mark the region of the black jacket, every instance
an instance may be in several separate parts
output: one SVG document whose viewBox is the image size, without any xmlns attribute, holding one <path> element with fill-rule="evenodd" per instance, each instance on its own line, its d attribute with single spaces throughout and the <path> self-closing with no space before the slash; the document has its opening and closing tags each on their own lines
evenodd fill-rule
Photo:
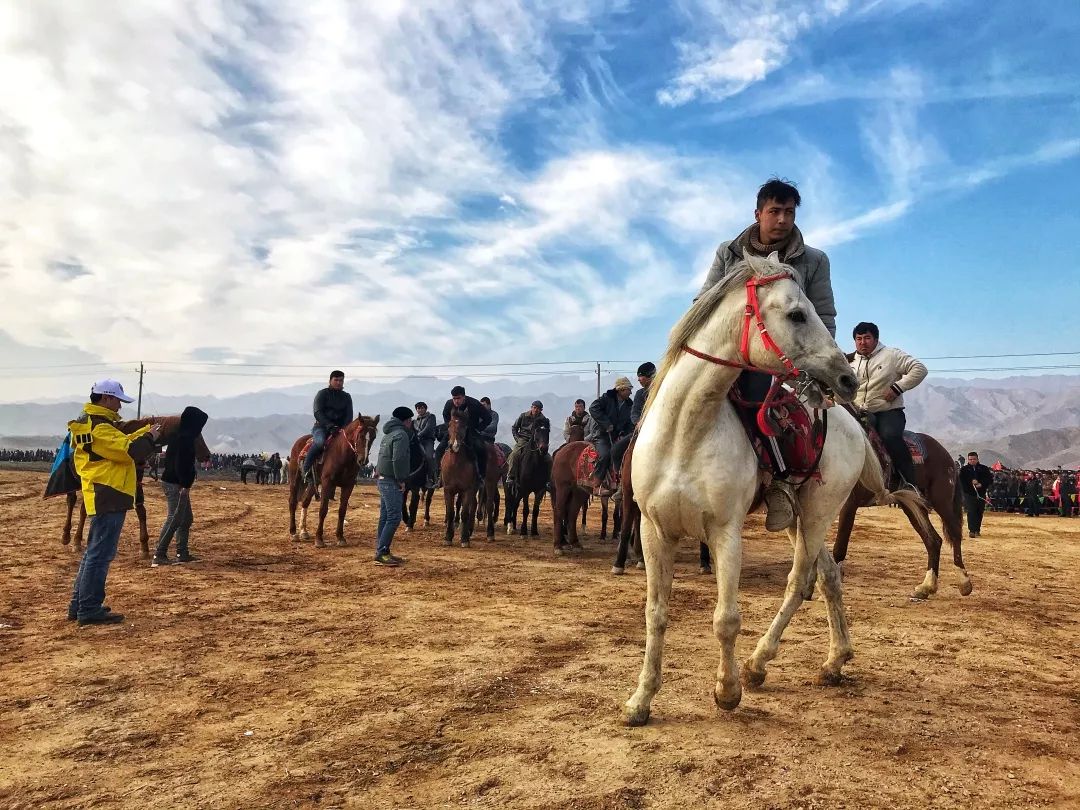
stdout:
<svg viewBox="0 0 1080 810">
<path fill-rule="evenodd" d="M 540 425 L 545 425 L 550 433 L 550 422 L 547 417 L 540 413 L 534 417 L 527 411 L 519 415 L 512 427 L 512 435 L 516 441 L 528 441 L 532 438 L 534 429 Z"/>
<path fill-rule="evenodd" d="M 976 495 L 983 497 L 988 493 L 993 480 L 993 475 L 988 467 L 980 463 L 975 465 L 965 464 L 961 469 L 959 475 L 960 484 L 962 493 L 969 496 Z M 973 485 L 974 480 L 982 484 L 982 489 L 976 489 Z"/>
<path fill-rule="evenodd" d="M 487 408 L 477 400 L 469 396 L 465 396 L 460 410 L 467 411 L 469 428 L 477 435 L 491 422 L 491 415 Z M 452 399 L 448 399 L 445 403 L 442 416 L 444 424 L 448 424 L 454 405 Z"/>
<path fill-rule="evenodd" d="M 160 480 L 189 489 L 194 483 L 196 476 L 195 442 L 208 419 L 207 414 L 193 406 L 187 406 L 181 414 L 179 431 L 169 441 L 164 457 L 164 466 Z"/>
<path fill-rule="evenodd" d="M 336 390 L 328 386 L 317 393 L 313 405 L 313 414 L 317 425 L 321 426 L 328 431 L 333 428 L 342 428 L 352 422 L 354 417 L 353 405 L 351 396 L 343 390 Z"/>
<path fill-rule="evenodd" d="M 631 418 L 632 404 L 630 399 L 620 400 L 615 389 L 610 389 L 600 397 L 593 401 L 589 408 L 589 414 L 592 420 L 591 430 L 588 439 L 594 441 L 602 435 L 611 431 L 615 440 L 633 431 L 634 426 Z"/>
</svg>

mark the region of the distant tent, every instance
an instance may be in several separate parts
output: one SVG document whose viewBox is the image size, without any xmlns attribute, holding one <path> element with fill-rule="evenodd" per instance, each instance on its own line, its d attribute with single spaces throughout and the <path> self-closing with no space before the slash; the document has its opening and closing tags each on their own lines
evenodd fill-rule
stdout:
<svg viewBox="0 0 1080 810">
<path fill-rule="evenodd" d="M 1005 468 L 1001 461 L 997 461 L 990 467 L 994 471 L 1001 471 Z"/>
</svg>

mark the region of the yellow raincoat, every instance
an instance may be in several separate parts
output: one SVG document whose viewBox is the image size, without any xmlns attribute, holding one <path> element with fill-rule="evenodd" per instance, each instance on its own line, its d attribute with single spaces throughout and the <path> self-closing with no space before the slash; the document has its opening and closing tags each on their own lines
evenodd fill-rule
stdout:
<svg viewBox="0 0 1080 810">
<path fill-rule="evenodd" d="M 120 418 L 116 412 L 95 404 L 87 403 L 81 416 L 67 425 L 71 435 L 75 470 L 80 478 L 87 515 L 129 510 L 134 507 L 136 488 L 136 462 L 144 460 L 156 450 L 148 426 L 139 428 L 129 434 L 123 432 L 118 425 Z"/>
</svg>

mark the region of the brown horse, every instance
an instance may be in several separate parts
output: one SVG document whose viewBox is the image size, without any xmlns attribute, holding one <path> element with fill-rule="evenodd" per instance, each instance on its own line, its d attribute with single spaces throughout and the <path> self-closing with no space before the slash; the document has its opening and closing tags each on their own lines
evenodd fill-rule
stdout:
<svg viewBox="0 0 1080 810">
<path fill-rule="evenodd" d="M 469 547 L 476 514 L 478 479 L 476 466 L 466 447 L 466 437 L 468 418 L 466 413 L 455 408 L 451 413 L 448 429 L 447 447 L 440 464 L 445 511 L 445 530 L 444 545 L 452 547 L 456 524 L 455 510 L 459 510 L 461 531 L 460 544 L 463 548 Z M 489 454 L 487 474 L 489 478 L 495 465 Z"/>
<path fill-rule="evenodd" d="M 563 555 L 567 549 L 579 552 L 583 551 L 578 535 L 577 521 L 579 513 L 591 494 L 591 488 L 587 487 L 585 481 L 578 481 L 577 468 L 581 454 L 591 446 L 585 441 L 566 442 L 553 456 L 551 477 L 554 530 L 553 547 L 556 555 Z"/>
<path fill-rule="evenodd" d="M 526 447 L 521 449 L 516 479 L 506 485 L 506 511 L 504 521 L 507 533 L 511 534 L 516 529 L 519 504 L 523 508 L 519 536 L 524 537 L 529 534 L 529 513 L 530 495 L 532 499 L 532 517 L 531 536 L 538 536 L 538 522 L 540 507 L 550 479 L 552 461 L 548 451 L 550 428 L 544 423 L 533 429 L 531 437 Z"/>
<path fill-rule="evenodd" d="M 972 592 L 973 586 L 962 559 L 962 509 L 956 464 L 946 449 L 929 434 L 915 434 L 921 441 L 926 453 L 922 464 L 916 464 L 916 483 L 940 518 L 947 542 L 952 546 L 954 563 L 960 578 L 958 586 L 961 594 L 966 596 Z M 927 509 L 923 515 L 916 515 L 905 501 L 898 503 L 923 541 L 928 556 L 927 571 L 924 580 L 914 591 L 913 597 L 924 599 L 937 591 L 937 584 L 942 538 L 929 522 Z M 841 563 L 845 559 L 857 509 L 866 504 L 870 494 L 857 485 L 841 510 L 832 554 L 836 562 Z M 925 523 L 928 532 L 919 530 L 920 523 Z M 889 472 L 887 468 L 885 474 L 887 479 Z"/>
<path fill-rule="evenodd" d="M 343 530 L 349 501 L 360 467 L 367 464 L 371 445 L 375 438 L 380 416 L 368 417 L 359 414 L 355 419 L 328 439 L 315 471 L 318 475 L 318 487 L 321 492 L 318 526 L 315 537 L 315 547 L 324 548 L 324 524 L 335 487 L 340 490 L 336 539 L 339 546 L 347 546 Z M 306 434 L 295 441 L 289 455 L 289 504 L 290 518 L 289 533 L 295 543 L 310 538 L 307 529 L 308 506 L 316 493 L 315 474 L 306 485 L 300 473 L 301 454 L 312 434 Z M 297 534 L 296 510 L 302 486 L 305 488 L 301 507 L 300 534 Z"/>
<path fill-rule="evenodd" d="M 65 493 L 59 492 L 52 494 L 66 494 L 67 513 L 62 532 L 62 545 L 71 544 L 73 518 L 76 505 L 80 507 L 78 524 L 75 535 L 74 551 L 81 552 L 83 548 L 85 523 L 87 515 L 79 494 L 80 490 L 76 488 Z M 124 433 L 130 433 L 142 427 L 154 424 L 161 424 L 161 429 L 158 441 L 158 445 L 167 445 L 169 439 L 180 427 L 180 415 L 168 416 L 149 416 L 117 423 L 117 427 Z M 146 511 L 144 501 L 143 481 L 146 468 L 146 463 L 136 463 L 136 484 L 135 511 L 139 521 L 139 531 L 140 553 L 143 559 L 149 559 L 149 535 Z M 209 459 L 210 452 L 200 433 L 195 442 L 196 457 L 200 462 Z M 79 479 L 74 473 L 71 478 L 78 486 Z"/>
<path fill-rule="evenodd" d="M 478 520 L 486 520 L 487 524 L 486 536 L 489 541 L 494 540 L 496 523 L 499 515 L 501 498 L 500 493 L 500 485 L 504 480 L 507 470 L 505 452 L 500 465 L 499 460 L 499 455 L 493 443 L 486 443 L 487 461 L 482 489 L 478 492 L 477 515 Z"/>
</svg>

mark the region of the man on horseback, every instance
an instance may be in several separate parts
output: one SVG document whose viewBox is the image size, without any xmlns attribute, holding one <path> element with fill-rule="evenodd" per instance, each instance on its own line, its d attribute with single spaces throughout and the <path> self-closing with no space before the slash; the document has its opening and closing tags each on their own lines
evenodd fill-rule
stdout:
<svg viewBox="0 0 1080 810">
<path fill-rule="evenodd" d="M 490 412 L 481 402 L 467 395 L 463 386 L 458 385 L 451 390 L 451 398 L 446 401 L 443 411 L 443 424 L 449 426 L 452 410 L 457 409 L 466 413 L 468 422 L 468 434 L 467 445 L 472 452 L 477 465 L 477 471 L 481 481 L 486 477 L 487 445 L 482 431 L 489 425 L 491 418 Z M 440 466 L 449 440 L 444 436 L 436 450 L 436 468 Z"/>
<path fill-rule="evenodd" d="M 429 412 L 427 404 L 423 402 L 416 402 L 415 407 L 415 416 L 413 423 L 417 440 L 427 461 L 427 484 L 429 488 L 433 486 L 437 476 L 437 466 L 435 462 L 434 450 L 436 439 L 436 420 L 434 414 Z"/>
<path fill-rule="evenodd" d="M 511 482 L 516 480 L 517 474 L 516 466 L 522 450 L 527 448 L 533 437 L 534 430 L 539 426 L 545 426 L 550 433 L 550 421 L 543 414 L 543 403 L 538 400 L 533 402 L 528 410 L 519 415 L 512 427 L 512 434 L 516 444 L 508 457 L 507 464 L 508 473 L 506 481 Z"/>
<path fill-rule="evenodd" d="M 835 336 L 835 308 L 829 259 L 824 252 L 805 244 L 800 230 L 795 225 L 796 208 L 801 204 L 801 196 L 793 184 L 773 177 L 759 189 L 754 214 L 755 222 L 733 240 L 724 242 L 719 246 L 699 296 L 721 281 L 743 260 L 746 253 L 766 257 L 776 251 L 781 261 L 795 269 L 795 278 L 830 333 Z M 787 480 L 788 471 L 775 437 L 762 437 L 772 468 L 772 481 L 764 494 L 767 508 L 766 530 L 779 531 L 790 526 L 795 518 L 795 489 Z M 760 404 L 765 399 L 773 378 L 765 373 L 746 371 L 740 375 L 737 385 L 743 401 Z M 750 404 L 750 408 L 756 412 L 758 404 Z M 756 419 L 745 420 L 754 424 L 757 433 Z"/>
<path fill-rule="evenodd" d="M 334 370 L 330 376 L 328 386 L 317 393 L 313 405 L 313 412 L 315 423 L 312 429 L 312 443 L 303 464 L 302 474 L 304 481 L 309 477 L 328 440 L 338 431 L 353 421 L 354 414 L 351 396 L 343 390 L 344 380 L 344 371 Z"/>
<path fill-rule="evenodd" d="M 480 399 L 481 404 L 486 408 L 490 416 L 490 420 L 487 426 L 483 429 L 482 434 L 488 441 L 495 442 L 499 423 L 499 414 L 493 410 L 490 398 L 485 396 Z"/>
<path fill-rule="evenodd" d="M 602 488 L 611 463 L 613 448 L 619 440 L 632 434 L 634 425 L 631 419 L 632 404 L 630 400 L 632 386 L 628 378 L 622 376 L 616 380 L 614 388 L 610 389 L 592 403 L 589 408 L 589 413 L 592 423 L 590 433 L 585 437 L 593 443 L 598 455 L 597 463 L 590 481 L 596 495 L 611 495 Z"/>
<path fill-rule="evenodd" d="M 879 342 L 879 329 L 874 323 L 861 322 L 853 328 L 856 351 L 851 364 L 859 383 L 854 405 L 866 414 L 867 421 L 878 433 L 892 461 L 894 469 L 907 485 L 915 486 L 915 472 L 911 453 L 904 438 L 906 423 L 903 394 L 920 384 L 928 374 L 927 369 L 921 362 L 895 347 L 888 347 Z"/>
<path fill-rule="evenodd" d="M 649 389 L 656 372 L 656 366 L 651 362 L 647 362 L 640 365 L 637 370 L 637 377 L 640 387 L 634 395 L 630 418 L 635 430 L 642 416 L 648 397 Z M 617 441 L 612 451 L 612 462 L 615 470 L 621 471 L 624 455 L 634 435 L 633 429 Z"/>
<path fill-rule="evenodd" d="M 563 430 L 564 440 L 569 441 L 572 430 L 577 427 L 581 428 L 582 436 L 588 433 L 591 422 L 590 417 L 586 409 L 586 402 L 582 399 L 577 399 L 574 405 L 574 409 L 571 414 L 566 417 Z"/>
</svg>

